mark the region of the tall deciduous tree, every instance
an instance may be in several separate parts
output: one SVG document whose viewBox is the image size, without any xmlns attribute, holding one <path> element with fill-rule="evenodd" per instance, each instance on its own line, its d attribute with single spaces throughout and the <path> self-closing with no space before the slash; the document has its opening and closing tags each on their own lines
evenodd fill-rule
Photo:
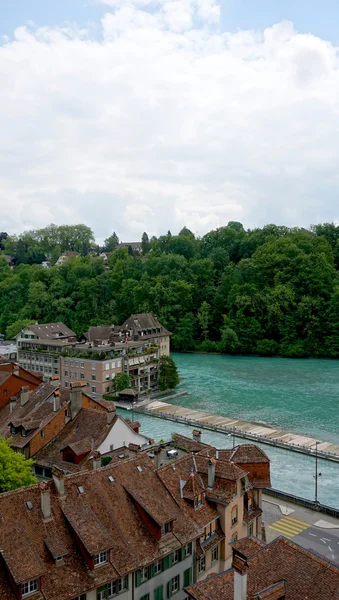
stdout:
<svg viewBox="0 0 339 600">
<path fill-rule="evenodd" d="M 127 373 L 118 373 L 113 380 L 113 387 L 114 391 L 118 392 L 131 387 L 131 384 L 130 379 Z"/>
<path fill-rule="evenodd" d="M 0 492 L 4 492 L 22 487 L 28 486 L 36 483 L 36 478 L 33 476 L 31 468 L 34 462 L 32 459 L 26 460 L 23 455 L 12 450 L 9 444 L 10 443 L 8 439 L 0 438 Z"/>
<path fill-rule="evenodd" d="M 115 233 L 117 232 L 113 232 L 104 242 L 104 250 L 107 252 L 111 252 L 113 251 L 118 247 L 119 243 L 119 239 L 117 234 Z"/>
<path fill-rule="evenodd" d="M 150 243 L 148 235 L 145 231 L 142 236 L 142 241 L 141 239 L 142 245 L 142 252 L 144 255 L 148 253 L 150 249 Z"/>
<path fill-rule="evenodd" d="M 174 389 L 178 385 L 180 381 L 176 365 L 173 359 L 169 356 L 162 356 L 159 360 L 159 368 L 160 372 L 159 381 L 159 390 Z"/>
</svg>

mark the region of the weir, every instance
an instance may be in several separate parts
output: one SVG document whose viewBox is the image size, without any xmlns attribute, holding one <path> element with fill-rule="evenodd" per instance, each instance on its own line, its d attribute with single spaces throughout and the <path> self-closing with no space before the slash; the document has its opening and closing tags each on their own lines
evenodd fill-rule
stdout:
<svg viewBox="0 0 339 600">
<path fill-rule="evenodd" d="M 276 447 L 293 451 L 308 455 L 314 455 L 317 453 L 318 457 L 335 462 L 339 462 L 339 446 L 330 442 L 319 441 L 314 438 L 309 437 L 290 432 L 258 423 L 234 419 L 216 415 L 201 411 L 178 406 L 165 402 L 154 400 L 143 406 L 136 406 L 133 411 L 164 419 L 208 430 L 235 436 Z"/>
</svg>

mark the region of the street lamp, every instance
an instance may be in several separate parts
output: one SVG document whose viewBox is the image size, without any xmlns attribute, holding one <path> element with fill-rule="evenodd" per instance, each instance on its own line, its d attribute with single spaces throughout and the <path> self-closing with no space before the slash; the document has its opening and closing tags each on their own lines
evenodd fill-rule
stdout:
<svg viewBox="0 0 339 600">
<path fill-rule="evenodd" d="M 315 503 L 318 504 L 318 477 L 322 476 L 322 474 L 320 471 L 318 474 L 318 444 L 321 442 L 316 441 L 315 446 L 315 475 L 313 476 L 315 480 Z"/>
<path fill-rule="evenodd" d="M 135 405 L 136 407 L 137 402 L 135 401 L 133 401 L 131 406 L 132 414 L 132 423 L 134 420 L 134 412 L 133 412 Z"/>
</svg>

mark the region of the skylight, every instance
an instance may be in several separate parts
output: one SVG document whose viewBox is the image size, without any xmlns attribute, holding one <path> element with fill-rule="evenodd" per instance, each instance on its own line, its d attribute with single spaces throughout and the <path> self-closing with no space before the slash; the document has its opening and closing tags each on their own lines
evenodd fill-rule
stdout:
<svg viewBox="0 0 339 600">
<path fill-rule="evenodd" d="M 111 474 L 110 476 L 109 474 L 108 479 L 111 483 L 115 482 L 115 480 L 113 476 Z"/>
<path fill-rule="evenodd" d="M 137 466 L 136 469 L 139 471 L 137 472 L 142 472 L 142 467 L 141 466 Z"/>
<path fill-rule="evenodd" d="M 78 490 L 80 494 L 84 494 L 85 492 L 84 488 L 82 487 L 84 486 L 80 486 L 79 485 Z"/>
<path fill-rule="evenodd" d="M 31 501 L 26 501 L 25 504 L 28 510 L 31 510 L 33 507 L 33 505 Z"/>
</svg>

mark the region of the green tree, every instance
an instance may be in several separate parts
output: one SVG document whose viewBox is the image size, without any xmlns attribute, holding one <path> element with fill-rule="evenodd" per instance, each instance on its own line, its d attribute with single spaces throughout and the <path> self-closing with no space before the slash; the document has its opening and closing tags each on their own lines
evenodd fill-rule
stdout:
<svg viewBox="0 0 339 600">
<path fill-rule="evenodd" d="M 144 232 L 142 236 L 142 251 L 143 255 L 145 255 L 149 252 L 150 248 L 150 244 L 148 236 L 146 232 Z"/>
<path fill-rule="evenodd" d="M 107 252 L 111 252 L 115 250 L 118 247 L 119 243 L 119 239 L 115 231 L 104 241 L 104 250 Z"/>
<path fill-rule="evenodd" d="M 211 318 L 211 308 L 209 304 L 205 301 L 203 301 L 197 315 L 198 320 L 202 334 L 203 339 L 206 340 L 208 339 L 208 335 L 209 325 Z"/>
<path fill-rule="evenodd" d="M 178 385 L 180 381 L 176 365 L 173 359 L 169 356 L 162 356 L 159 360 L 159 369 L 160 373 L 159 378 L 159 389 L 163 391 L 167 389 L 174 389 Z"/>
<path fill-rule="evenodd" d="M 113 391 L 118 392 L 131 387 L 131 384 L 130 379 L 127 373 L 122 373 L 122 372 L 117 374 L 113 380 Z"/>
<path fill-rule="evenodd" d="M 4 492 L 22 487 L 25 487 L 36 483 L 36 478 L 33 476 L 31 468 L 34 463 L 33 459 L 26 460 L 23 455 L 12 450 L 9 439 L 0 438 L 0 492 Z"/>
</svg>

